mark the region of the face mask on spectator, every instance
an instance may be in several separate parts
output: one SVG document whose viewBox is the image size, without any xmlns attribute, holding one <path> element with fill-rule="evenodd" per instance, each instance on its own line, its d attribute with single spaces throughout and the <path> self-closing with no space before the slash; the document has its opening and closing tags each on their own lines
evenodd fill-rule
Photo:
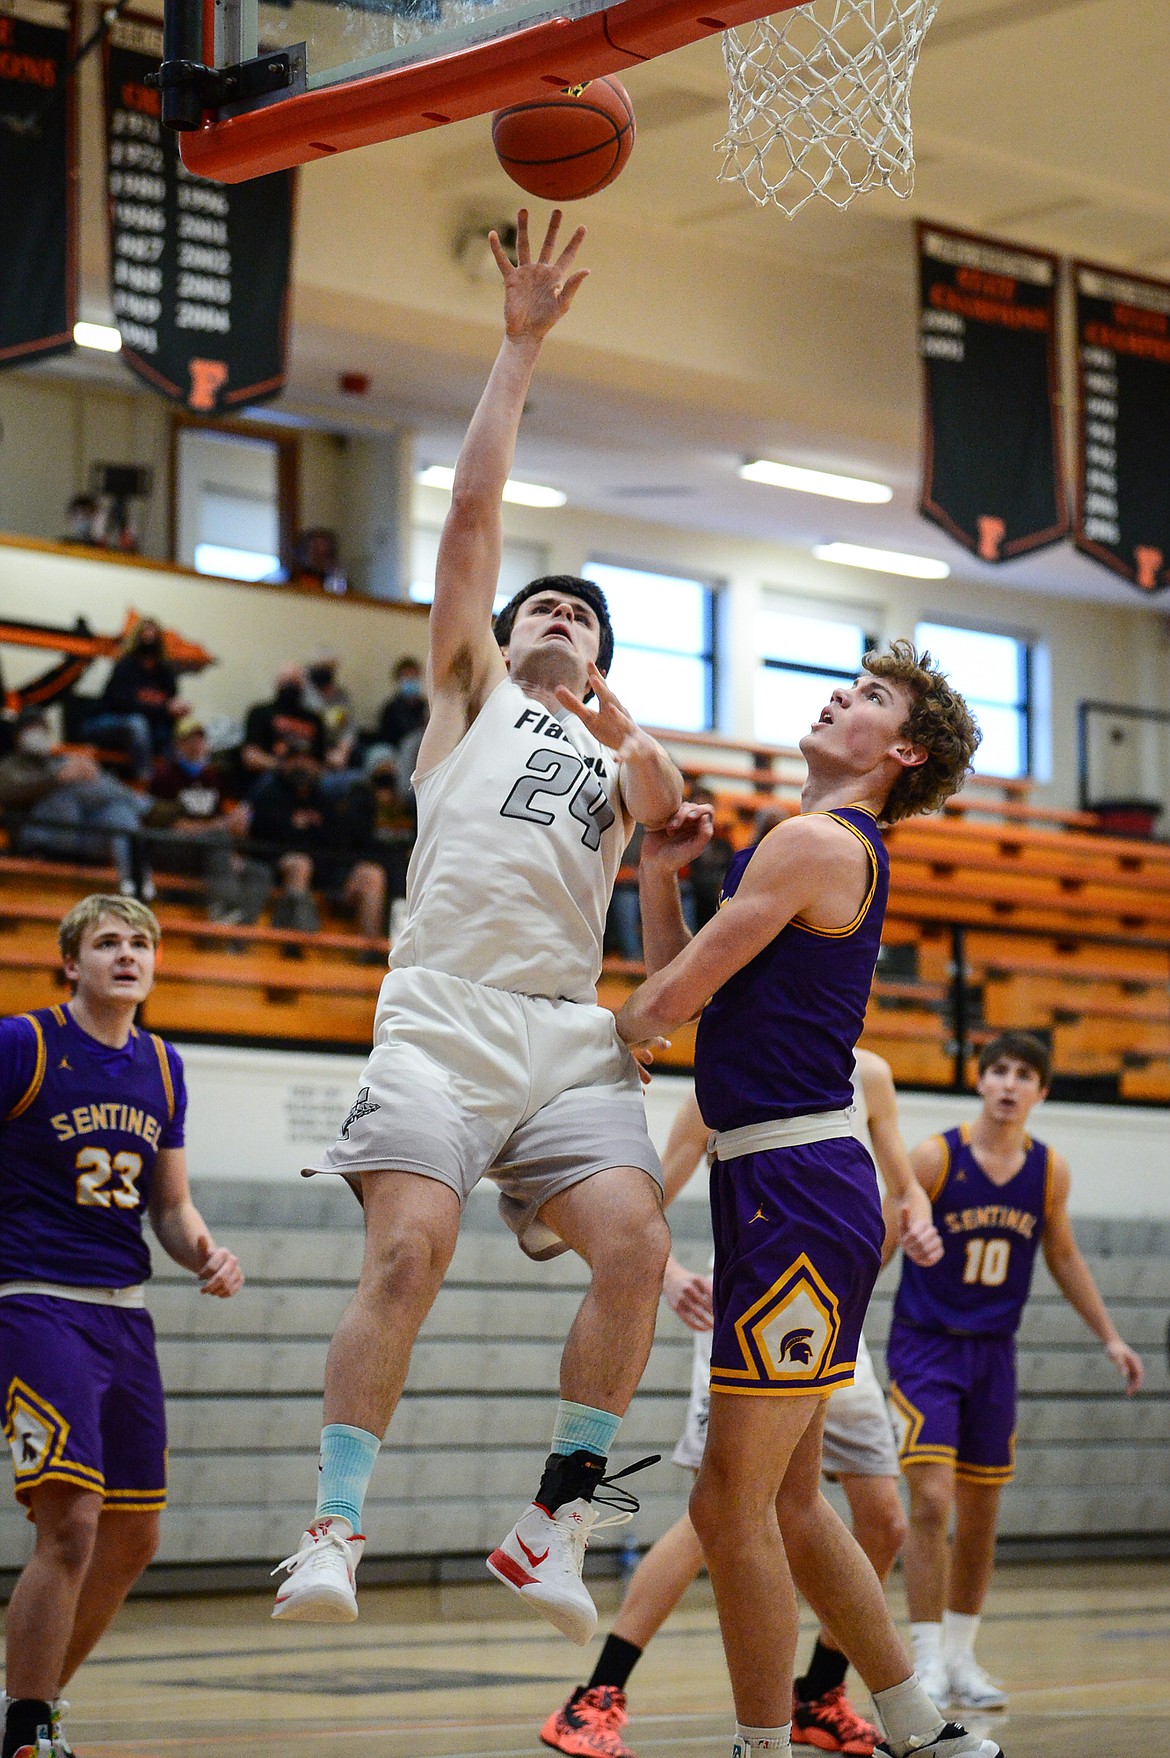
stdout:
<svg viewBox="0 0 1170 1758">
<path fill-rule="evenodd" d="M 161 637 L 156 635 L 143 637 L 137 644 L 137 652 L 141 655 L 155 657 L 161 652 L 162 644 Z"/>
<path fill-rule="evenodd" d="M 50 755 L 54 747 L 54 741 L 50 731 L 46 726 L 32 725 L 21 730 L 17 737 L 17 747 L 22 754 L 38 757 L 44 757 Z"/>
<path fill-rule="evenodd" d="M 318 689 L 327 689 L 333 685 L 335 678 L 335 668 L 328 664 L 320 664 L 310 667 L 307 674 L 311 683 Z"/>
<path fill-rule="evenodd" d="M 407 677 L 399 678 L 397 685 L 397 694 L 402 697 L 417 698 L 421 693 L 421 680 L 417 677 Z"/>
<path fill-rule="evenodd" d="M 182 756 L 184 755 L 176 753 L 175 758 L 176 765 L 184 775 L 193 777 L 200 774 L 204 766 L 200 759 Z"/>
<path fill-rule="evenodd" d="M 283 685 L 277 692 L 275 700 L 277 709 L 284 713 L 294 714 L 302 710 L 302 696 L 300 684 Z"/>
</svg>

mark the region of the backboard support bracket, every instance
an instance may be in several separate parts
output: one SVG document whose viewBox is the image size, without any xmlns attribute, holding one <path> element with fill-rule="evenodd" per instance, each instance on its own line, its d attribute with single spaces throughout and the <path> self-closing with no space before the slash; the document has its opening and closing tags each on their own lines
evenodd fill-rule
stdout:
<svg viewBox="0 0 1170 1758">
<path fill-rule="evenodd" d="M 271 52 L 240 63 L 218 68 L 187 59 L 165 60 L 156 73 L 147 76 L 147 83 L 163 92 L 163 124 L 176 131 L 192 131 L 203 127 L 208 111 L 219 118 L 256 108 L 258 100 L 305 89 L 306 65 L 306 46 L 303 42 L 285 50 Z"/>
</svg>

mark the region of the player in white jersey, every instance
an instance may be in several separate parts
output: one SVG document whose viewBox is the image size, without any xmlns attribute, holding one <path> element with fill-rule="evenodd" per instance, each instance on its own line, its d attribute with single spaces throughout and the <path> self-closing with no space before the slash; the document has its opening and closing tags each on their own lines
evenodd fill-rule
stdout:
<svg viewBox="0 0 1170 1758">
<path fill-rule="evenodd" d="M 531 1256 L 573 1248 L 591 1265 L 592 1282 L 566 1343 L 552 1450 L 534 1501 L 489 1560 L 489 1570 L 579 1643 L 594 1633 L 597 1613 L 580 1577 L 607 1454 L 648 1358 L 669 1238 L 661 1210 L 661 1169 L 646 1130 L 638 1066 L 596 998 L 605 916 L 618 865 L 635 823 L 663 827 L 681 805 L 682 776 L 604 685 L 614 644 L 604 597 L 591 582 L 560 576 L 531 583 L 491 622 L 502 547 L 501 501 L 527 392 L 544 337 L 567 310 L 586 272 L 572 269 L 585 229 L 555 258 L 559 211 L 534 262 L 521 212 L 515 267 L 490 237 L 505 289 L 505 338 L 460 453 L 439 553 L 430 626 L 429 691 L 432 707 L 415 774 L 420 829 L 408 876 L 407 914 L 377 1006 L 373 1047 L 356 1100 L 318 1170 L 346 1175 L 363 1200 L 368 1235 L 360 1284 L 333 1338 L 327 1364 L 317 1514 L 287 1568 L 273 1616 L 319 1622 L 356 1618 L 354 1572 L 362 1551 L 361 1507 L 379 1445 L 404 1386 L 412 1345 L 452 1259 L 463 1203 L 483 1175 L 498 1183 L 504 1217 Z"/>
<path fill-rule="evenodd" d="M 541 1728 L 541 1742 L 573 1758 L 637 1758 L 621 1732 L 627 1721 L 625 1685 L 646 1647 L 704 1565 L 702 1547 L 686 1512 L 648 1551 L 633 1575 L 614 1624 L 587 1684 L 578 1688 Z M 900 1472 L 891 1421 L 862 1337 L 853 1384 L 834 1391 L 827 1402 L 822 1462 L 825 1475 L 840 1483 L 850 1506 L 854 1535 L 884 1581 L 905 1541 L 907 1525 L 898 1489 Z M 885 1186 L 886 1258 L 900 1245 L 913 1260 L 927 1266 L 938 1261 L 944 1250 L 899 1131 L 896 1094 L 889 1065 L 873 1052 L 858 1050 L 853 1079 L 855 1132 L 872 1154 Z M 848 1660 L 822 1627 L 805 1673 L 794 1682 L 792 1744 L 867 1758 L 881 1735 L 853 1709 L 844 1691 Z M 694 1332 L 692 1386 L 683 1433 L 673 1455 L 675 1463 L 696 1472 L 702 1463 L 710 1401 L 711 1332 L 713 1313 L 711 1277 L 685 1270 L 672 1256 L 668 1263 L 663 1293 L 674 1311 Z M 678 1111 L 663 1156 L 667 1207 L 689 1181 L 709 1136 L 692 1093 Z"/>
</svg>

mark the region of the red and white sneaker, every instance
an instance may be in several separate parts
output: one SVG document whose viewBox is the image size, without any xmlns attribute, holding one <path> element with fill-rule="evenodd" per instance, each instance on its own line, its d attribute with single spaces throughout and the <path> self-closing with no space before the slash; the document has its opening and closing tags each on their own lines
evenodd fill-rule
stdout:
<svg viewBox="0 0 1170 1758">
<path fill-rule="evenodd" d="M 858 1714 L 847 1698 L 843 1683 L 818 1699 L 805 1702 L 793 1696 L 791 1744 L 795 1746 L 813 1747 L 825 1752 L 848 1754 L 855 1758 L 871 1758 L 876 1744 L 882 1739 L 881 1731 Z"/>
<path fill-rule="evenodd" d="M 613 1686 L 579 1687 L 562 1707 L 549 1716 L 540 1732 L 541 1743 L 573 1758 L 638 1758 L 623 1741 L 620 1730 L 628 1721 L 625 1692 Z"/>
<path fill-rule="evenodd" d="M 277 1592 L 272 1618 L 321 1623 L 351 1622 L 359 1617 L 355 1589 L 355 1571 L 364 1549 L 365 1537 L 353 1534 L 349 1520 L 335 1515 L 317 1519 L 304 1534 L 298 1552 L 278 1564 L 272 1575 L 287 1571 L 289 1578 Z"/>
<path fill-rule="evenodd" d="M 597 1630 L 598 1614 L 581 1577 L 588 1536 L 598 1517 L 592 1503 L 580 1497 L 559 1507 L 553 1516 L 537 1503 L 531 1504 L 499 1547 L 487 1558 L 487 1569 L 578 1645 L 587 1644 Z"/>
</svg>

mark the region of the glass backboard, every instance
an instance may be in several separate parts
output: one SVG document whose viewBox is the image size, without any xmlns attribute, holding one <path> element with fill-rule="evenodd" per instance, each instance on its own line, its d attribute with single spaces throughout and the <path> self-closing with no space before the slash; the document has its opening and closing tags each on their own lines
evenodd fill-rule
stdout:
<svg viewBox="0 0 1170 1758">
<path fill-rule="evenodd" d="M 264 66 L 264 57 L 287 57 L 288 82 L 248 97 L 237 92 L 204 102 L 202 125 L 181 134 L 182 157 L 192 172 L 226 181 L 238 181 L 356 147 L 446 124 L 540 95 L 549 86 L 562 89 L 622 70 L 724 29 L 794 6 L 798 0 L 738 0 L 712 8 L 698 0 L 467 0 L 165 0 L 170 23 L 168 58 L 198 60 L 215 69 Z"/>
</svg>

